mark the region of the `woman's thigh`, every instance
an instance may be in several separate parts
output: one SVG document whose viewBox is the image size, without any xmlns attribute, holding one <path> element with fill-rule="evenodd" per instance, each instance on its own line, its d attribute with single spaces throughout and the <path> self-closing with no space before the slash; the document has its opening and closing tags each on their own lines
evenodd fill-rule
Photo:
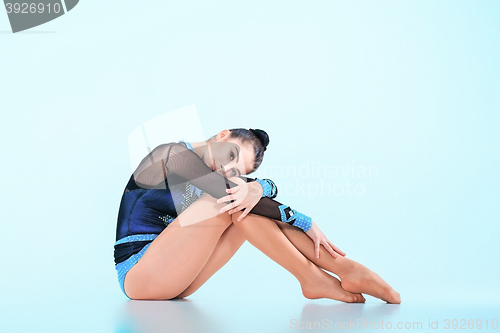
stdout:
<svg viewBox="0 0 500 333">
<path fill-rule="evenodd" d="M 234 255 L 245 241 L 246 240 L 243 234 L 238 230 L 234 224 L 231 224 L 225 231 L 219 240 L 215 248 L 207 262 L 196 278 L 182 293 L 176 296 L 176 298 L 183 298 L 192 294 L 200 288 L 205 282 L 228 262 Z"/>
<path fill-rule="evenodd" d="M 126 294 L 133 299 L 171 299 L 178 295 L 188 287 L 200 272 L 211 255 L 219 239 L 227 227 L 232 223 L 231 217 L 227 212 L 220 214 L 219 210 L 226 204 L 217 204 L 215 198 L 205 194 L 183 212 L 152 242 L 138 262 L 130 269 L 125 277 L 124 286 Z M 185 221 L 197 221 L 193 224 L 189 224 Z"/>
</svg>

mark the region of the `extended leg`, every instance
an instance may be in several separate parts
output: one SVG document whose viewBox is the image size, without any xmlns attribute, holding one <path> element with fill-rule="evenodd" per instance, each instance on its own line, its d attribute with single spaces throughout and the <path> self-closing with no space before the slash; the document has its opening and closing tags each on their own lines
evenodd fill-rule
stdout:
<svg viewBox="0 0 500 333">
<path fill-rule="evenodd" d="M 301 253 L 318 266 L 339 276 L 341 280 L 342 288 L 353 293 L 364 293 L 382 299 L 389 303 L 401 303 L 400 295 L 389 286 L 380 276 L 361 264 L 348 258 L 339 255 L 334 259 L 329 252 L 322 246 L 320 248 L 320 258 L 316 258 L 314 252 L 314 244 L 311 238 L 302 231 L 297 228 L 281 222 L 275 221 L 278 226 L 290 241 Z"/>
<path fill-rule="evenodd" d="M 270 258 L 294 275 L 300 283 L 304 297 L 312 299 L 319 298 L 329 298 L 346 302 L 364 302 L 365 300 L 361 294 L 349 292 L 341 288 L 340 281 L 322 270 L 302 255 L 277 226 L 274 220 L 261 216 L 253 214 L 249 214 L 241 221 L 236 221 L 242 212 L 237 212 L 232 214 L 232 219 L 233 223 L 244 235 L 247 240 Z"/>
</svg>

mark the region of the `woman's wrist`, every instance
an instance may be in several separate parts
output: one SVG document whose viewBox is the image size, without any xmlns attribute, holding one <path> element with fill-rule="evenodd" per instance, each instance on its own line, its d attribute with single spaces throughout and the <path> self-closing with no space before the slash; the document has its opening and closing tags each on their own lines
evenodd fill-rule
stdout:
<svg viewBox="0 0 500 333">
<path fill-rule="evenodd" d="M 263 188 L 261 184 L 256 181 L 254 183 L 253 181 L 248 183 L 252 190 L 254 194 L 256 190 L 258 194 L 258 195 L 260 198 L 264 197 L 263 190 Z"/>
<path fill-rule="evenodd" d="M 262 186 L 263 192 L 262 197 L 267 197 L 272 198 L 276 196 L 276 188 L 275 184 L 271 181 L 267 179 L 260 179 L 256 178 L 255 180 Z"/>
<path fill-rule="evenodd" d="M 281 218 L 282 222 L 288 223 L 303 230 L 306 233 L 312 226 L 312 219 L 308 216 L 297 211 L 285 205 L 281 205 L 277 208 L 279 208 L 281 214 Z M 290 216 L 287 219 L 285 209 L 289 209 L 288 215 Z"/>
<path fill-rule="evenodd" d="M 312 226 L 312 222 L 313 224 L 311 217 L 308 216 L 299 212 L 295 211 L 294 215 L 300 215 L 294 220 L 296 221 L 292 224 L 295 226 L 300 228 L 305 232 L 307 232 Z"/>
</svg>

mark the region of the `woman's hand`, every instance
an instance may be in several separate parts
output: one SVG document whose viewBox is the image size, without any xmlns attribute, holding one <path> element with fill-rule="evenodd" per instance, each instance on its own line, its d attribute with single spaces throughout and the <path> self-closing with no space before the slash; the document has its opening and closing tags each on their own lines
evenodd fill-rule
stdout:
<svg viewBox="0 0 500 333">
<path fill-rule="evenodd" d="M 320 245 L 323 245 L 328 252 L 335 258 L 337 257 L 337 253 L 345 257 L 345 253 L 327 239 L 327 238 L 312 220 L 312 225 L 310 229 L 306 233 L 314 242 L 315 250 L 315 254 L 316 258 L 319 258 L 320 249 Z"/>
<path fill-rule="evenodd" d="M 263 193 L 263 189 L 261 185 L 257 181 L 247 182 L 237 182 L 239 185 L 225 191 L 230 194 L 217 200 L 217 203 L 221 203 L 229 201 L 236 200 L 235 201 L 224 207 L 219 211 L 222 213 L 229 210 L 229 214 L 233 214 L 235 212 L 240 211 L 244 209 L 243 213 L 239 216 L 238 221 L 242 220 L 253 208 L 257 204 L 261 198 Z"/>
</svg>

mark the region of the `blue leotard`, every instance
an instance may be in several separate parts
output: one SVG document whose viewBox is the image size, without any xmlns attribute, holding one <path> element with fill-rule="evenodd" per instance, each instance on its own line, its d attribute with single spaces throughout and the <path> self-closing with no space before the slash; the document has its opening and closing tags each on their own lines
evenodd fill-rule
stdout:
<svg viewBox="0 0 500 333">
<path fill-rule="evenodd" d="M 160 145 L 144 158 L 135 173 L 139 172 L 141 179 L 147 179 L 149 185 L 137 182 L 132 174 L 124 190 L 121 200 L 118 214 L 114 252 L 115 266 L 122 291 L 125 293 L 123 284 L 126 273 L 140 259 L 154 239 L 183 211 L 200 197 L 203 193 L 207 193 L 214 197 L 219 198 L 226 196 L 226 184 L 232 187 L 237 185 L 219 174 L 212 171 L 194 151 L 188 142 L 182 142 Z M 272 199 L 277 194 L 276 187 L 272 181 L 240 177 L 246 181 L 258 181 L 264 186 L 266 197 L 262 197 L 258 204 L 250 212 L 264 216 L 300 227 L 305 231 L 307 227 L 298 219 L 292 221 L 294 213 L 298 216 L 298 212 Z"/>
</svg>

